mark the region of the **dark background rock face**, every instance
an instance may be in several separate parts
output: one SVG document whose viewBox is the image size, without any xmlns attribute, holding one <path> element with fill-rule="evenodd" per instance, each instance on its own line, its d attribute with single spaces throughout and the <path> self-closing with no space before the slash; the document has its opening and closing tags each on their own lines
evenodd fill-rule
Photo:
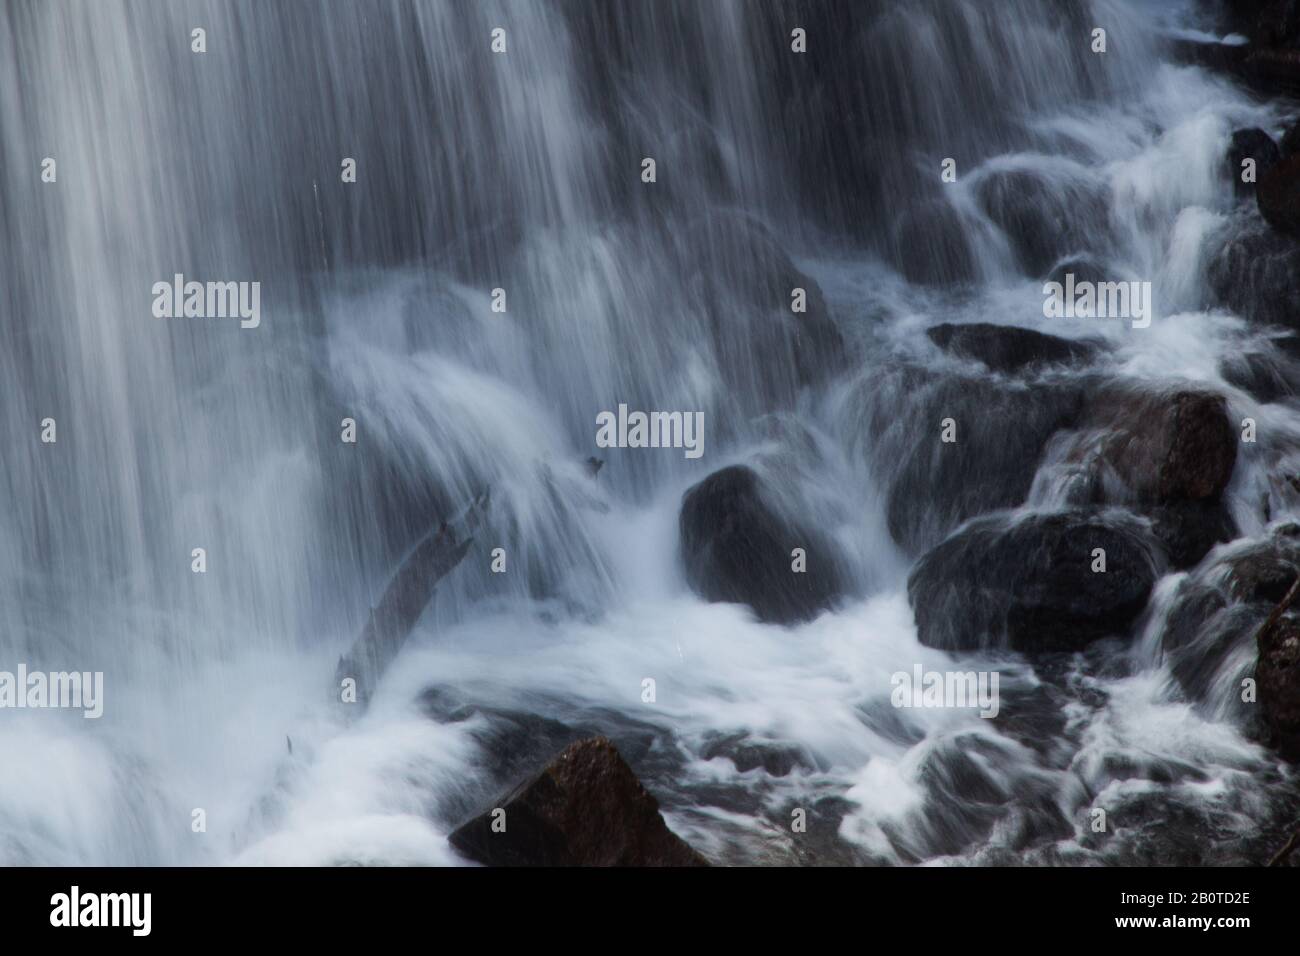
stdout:
<svg viewBox="0 0 1300 956">
<path fill-rule="evenodd" d="M 684 494 L 680 516 L 681 555 L 688 582 L 697 593 L 711 601 L 748 604 L 764 622 L 791 624 L 811 618 L 830 608 L 843 592 L 839 558 L 825 536 L 786 517 L 764 493 L 763 482 L 753 469 L 735 465 L 714 473 Z M 792 570 L 792 550 L 803 547 L 807 556 L 807 571 L 797 573 Z"/>
<path fill-rule="evenodd" d="M 1142 521 L 1123 515 L 1076 511 L 1015 518 L 997 516 L 975 520 L 924 556 L 909 577 L 908 590 L 922 644 L 949 650 L 1006 647 L 1025 652 L 1073 651 L 1101 637 L 1127 635 L 1129 626 L 1144 608 L 1158 572 L 1158 549 Z M 1105 572 L 1092 571 L 1095 548 L 1105 549 Z"/>
<path fill-rule="evenodd" d="M 608 739 L 597 737 L 574 743 L 561 752 L 546 768 L 505 796 L 493 807 L 459 827 L 449 838 L 452 845 L 472 860 L 491 866 L 705 866 L 708 862 L 666 827 L 655 798 L 648 793 Z M 493 809 L 505 810 L 505 832 L 493 832 Z"/>
</svg>

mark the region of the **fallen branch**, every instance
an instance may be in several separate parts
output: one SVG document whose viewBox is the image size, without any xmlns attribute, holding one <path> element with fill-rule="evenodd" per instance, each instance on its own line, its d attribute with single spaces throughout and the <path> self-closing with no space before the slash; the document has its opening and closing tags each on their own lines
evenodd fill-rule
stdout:
<svg viewBox="0 0 1300 956">
<path fill-rule="evenodd" d="M 473 542 L 472 535 L 488 505 L 489 497 L 485 491 L 468 504 L 460 513 L 431 532 L 409 552 L 390 581 L 378 605 L 372 609 L 365 627 L 346 655 L 340 657 L 335 676 L 335 693 L 340 695 L 346 679 L 355 681 L 355 701 L 364 707 L 387 668 L 395 658 L 434 594 L 438 582 L 461 562 Z"/>
</svg>

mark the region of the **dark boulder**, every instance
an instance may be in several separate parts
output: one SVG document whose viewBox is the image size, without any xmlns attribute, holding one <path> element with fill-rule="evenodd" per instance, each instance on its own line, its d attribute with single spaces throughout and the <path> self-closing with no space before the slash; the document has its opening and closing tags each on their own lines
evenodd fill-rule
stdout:
<svg viewBox="0 0 1300 956">
<path fill-rule="evenodd" d="M 1100 189 L 1082 180 L 1051 182 L 1039 173 L 1028 170 L 1004 170 L 990 174 L 977 185 L 978 200 L 989 219 L 1003 231 L 1023 271 L 1031 277 L 1042 277 L 1064 257 L 1086 251 L 1103 235 L 1107 221 L 1105 198 Z"/>
<path fill-rule="evenodd" d="M 1274 229 L 1293 237 L 1300 237 L 1300 155 L 1292 155 L 1278 162 L 1266 173 L 1261 175 L 1255 189 L 1257 202 L 1261 215 Z"/>
<path fill-rule="evenodd" d="M 1109 472 L 1137 502 L 1163 504 L 1185 500 L 1197 501 L 1218 498 L 1228 485 L 1235 467 L 1238 438 L 1228 419 L 1225 399 L 1217 393 L 1191 389 L 1154 393 L 1120 389 L 1102 393 L 1092 403 L 1083 426 L 1096 436 L 1092 449 Z"/>
<path fill-rule="evenodd" d="M 979 361 L 994 371 L 1009 373 L 1042 366 L 1083 364 L 1094 358 L 1098 351 L 1097 344 L 1066 339 L 1030 329 L 986 323 L 955 324 L 943 323 L 927 330 L 927 335 L 939 348 L 954 355 Z"/>
<path fill-rule="evenodd" d="M 1079 486 L 1090 489 L 1091 497 L 1079 503 L 1126 505 L 1149 517 L 1156 535 L 1175 569 L 1194 566 L 1215 544 L 1232 539 L 1237 531 L 1222 496 L 1236 467 L 1237 435 L 1227 418 L 1225 398 L 1216 393 L 1198 390 L 1153 392 L 1113 389 L 1095 395 L 1066 457 L 1084 474 Z"/>
<path fill-rule="evenodd" d="M 824 536 L 788 515 L 756 471 L 743 465 L 721 469 L 688 490 L 684 496 L 679 519 L 681 556 L 689 585 L 706 600 L 748 604 L 764 622 L 791 624 L 810 619 L 832 606 L 844 591 L 840 555 Z M 794 571 L 792 551 L 801 547 L 806 553 L 806 571 Z"/>
<path fill-rule="evenodd" d="M 1300 619 L 1287 612 L 1261 629 L 1257 637 L 1258 659 L 1255 672 L 1259 704 L 1269 740 L 1289 760 L 1300 761 Z"/>
<path fill-rule="evenodd" d="M 611 742 L 601 736 L 571 744 L 537 775 L 521 784 L 491 808 L 457 828 L 449 838 L 451 845 L 471 860 L 490 866 L 705 866 L 708 862 L 668 829 L 659 811 L 658 801 L 646 791 Z M 493 823 L 502 817 L 496 810 L 504 810 L 504 831 L 494 832 Z"/>
<path fill-rule="evenodd" d="M 1232 135 L 1226 159 L 1229 175 L 1238 194 L 1250 193 L 1259 179 L 1282 158 L 1278 145 L 1268 133 L 1258 128 L 1236 130 Z M 1255 164 L 1254 182 L 1243 182 L 1243 162 L 1248 159 L 1253 159 Z"/>
<path fill-rule="evenodd" d="M 1056 431 L 1074 426 L 1082 407 L 1083 386 L 1078 382 L 998 380 L 982 376 L 949 375 L 912 367 L 902 367 L 871 379 L 860 396 L 867 413 L 865 433 L 872 448 L 870 459 L 887 489 L 886 513 L 891 537 L 906 551 L 916 554 L 933 545 L 963 521 L 981 514 L 1020 505 L 1026 500 L 1048 440 Z M 945 421 L 951 418 L 955 441 L 944 441 Z"/>
<path fill-rule="evenodd" d="M 703 313 L 709 317 L 714 346 L 723 374 L 737 376 L 735 383 L 751 389 L 755 368 L 764 370 L 761 376 L 775 396 L 785 399 L 801 386 L 818 383 L 846 366 L 845 344 L 818 284 L 796 266 L 776 237 L 761 221 L 736 213 L 715 213 L 697 218 L 685 231 L 681 251 L 681 268 Z M 792 310 L 792 293 L 796 288 L 805 290 L 804 312 Z"/>
<path fill-rule="evenodd" d="M 1099 638 L 1124 635 L 1144 608 L 1160 567 L 1158 549 L 1144 522 L 1121 513 L 1074 511 L 1018 517 L 994 516 L 974 520 L 925 555 L 909 577 L 908 592 L 922 644 L 947 650 L 1006 647 L 1025 652 L 1076 651 Z M 1095 549 L 1104 550 L 1104 571 L 1099 563 Z"/>
<path fill-rule="evenodd" d="M 1232 540 L 1237 534 L 1236 525 L 1224 501 L 1220 498 L 1196 501 L 1184 500 L 1151 506 L 1143 511 L 1151 520 L 1153 534 L 1160 543 L 1173 568 L 1178 569 L 1193 567 L 1218 544 Z"/>
<path fill-rule="evenodd" d="M 919 202 L 904 209 L 894 223 L 892 253 L 898 269 L 910 282 L 935 286 L 957 285 L 972 281 L 976 275 L 975 254 L 969 243 L 969 228 L 958 211 L 944 200 L 930 199 Z"/>
</svg>

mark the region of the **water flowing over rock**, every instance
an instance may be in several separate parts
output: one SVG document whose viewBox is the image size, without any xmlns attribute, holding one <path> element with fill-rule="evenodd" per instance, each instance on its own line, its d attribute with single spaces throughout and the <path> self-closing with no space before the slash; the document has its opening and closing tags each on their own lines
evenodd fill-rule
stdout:
<svg viewBox="0 0 1300 956">
<path fill-rule="evenodd" d="M 452 845 L 474 861 L 493 866 L 706 866 L 708 862 L 666 827 L 654 797 L 647 792 L 613 746 L 606 738 L 594 738 L 571 744 L 540 773 L 500 799 L 495 807 L 459 827 L 449 838 Z"/>
<path fill-rule="evenodd" d="M 763 621 L 788 624 L 806 620 L 832 607 L 842 593 L 840 559 L 833 546 L 820 531 L 801 525 L 772 500 L 757 472 L 745 466 L 733 466 L 717 472 L 689 490 L 683 498 L 680 515 L 681 554 L 688 581 L 697 592 L 708 600 L 748 604 Z M 796 570 L 794 549 L 804 550 L 805 570 Z"/>
<path fill-rule="evenodd" d="M 922 644 L 948 650 L 1007 647 L 1024 652 L 1075 651 L 1102 637 L 1124 637 L 1145 605 L 1160 568 L 1159 550 L 1143 523 L 1125 515 L 1071 512 L 1017 517 L 995 516 L 974 520 L 922 557 L 908 580 L 908 591 Z"/>
<path fill-rule="evenodd" d="M 1263 626 L 1300 576 L 1300 527 L 1287 524 L 1274 529 L 1258 540 L 1236 543 L 1182 583 L 1166 615 L 1161 632 L 1161 650 L 1178 685 L 1186 695 L 1213 716 L 1233 720 L 1250 733 L 1275 739 L 1285 751 L 1295 756 L 1295 695 L 1298 676 L 1292 665 L 1293 640 L 1297 626 L 1294 611 L 1288 609 L 1271 629 Z M 1244 696 L 1242 681 L 1253 676 L 1258 683 L 1258 698 Z"/>
<path fill-rule="evenodd" d="M 981 323 L 958 325 L 943 323 L 927 330 L 927 335 L 940 348 L 952 354 L 978 360 L 993 371 L 1009 373 L 1042 366 L 1084 364 L 1096 356 L 1100 350 L 1095 343 L 1069 340 L 1030 329 Z"/>
</svg>

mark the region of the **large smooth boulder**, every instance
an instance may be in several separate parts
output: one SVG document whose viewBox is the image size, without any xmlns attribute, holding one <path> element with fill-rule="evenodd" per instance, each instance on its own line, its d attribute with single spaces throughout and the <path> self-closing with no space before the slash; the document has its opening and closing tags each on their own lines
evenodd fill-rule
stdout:
<svg viewBox="0 0 1300 956">
<path fill-rule="evenodd" d="M 1098 638 L 1125 635 L 1145 606 L 1161 565 L 1158 549 L 1144 522 L 1120 512 L 1073 511 L 1019 516 L 995 515 L 972 521 L 925 555 L 909 577 L 908 592 L 922 644 L 947 650 L 1008 647 L 1021 652 L 1077 651 Z M 1096 548 L 1104 550 L 1104 571 L 1101 566 Z"/>
<path fill-rule="evenodd" d="M 1266 173 L 1260 176 L 1256 188 L 1256 198 L 1261 215 L 1275 229 L 1290 236 L 1300 238 L 1300 155 L 1293 155 L 1278 162 Z"/>
<path fill-rule="evenodd" d="M 571 744 L 540 772 L 501 798 L 496 805 L 457 828 L 448 839 L 454 848 L 476 862 L 493 866 L 707 866 L 708 862 L 668 828 L 659 811 L 658 801 L 648 793 L 608 739 L 596 737 Z M 496 810 L 504 810 L 504 829 L 492 825 L 503 817 Z"/>
<path fill-rule="evenodd" d="M 719 470 L 685 492 L 680 513 L 680 552 L 688 582 L 706 600 L 748 604 L 762 621 L 787 625 L 807 620 L 832 607 L 843 591 L 841 559 L 825 536 L 789 514 L 753 468 L 738 465 Z M 792 551 L 797 548 L 805 549 L 806 571 L 794 571 Z"/>
<path fill-rule="evenodd" d="M 1097 355 L 1099 348 L 1095 343 L 1068 339 L 1026 328 L 985 323 L 954 324 L 942 323 L 927 330 L 927 335 L 934 344 L 949 354 L 978 361 L 994 372 L 1010 373 L 1051 366 L 1068 366 L 1085 364 Z"/>
</svg>

